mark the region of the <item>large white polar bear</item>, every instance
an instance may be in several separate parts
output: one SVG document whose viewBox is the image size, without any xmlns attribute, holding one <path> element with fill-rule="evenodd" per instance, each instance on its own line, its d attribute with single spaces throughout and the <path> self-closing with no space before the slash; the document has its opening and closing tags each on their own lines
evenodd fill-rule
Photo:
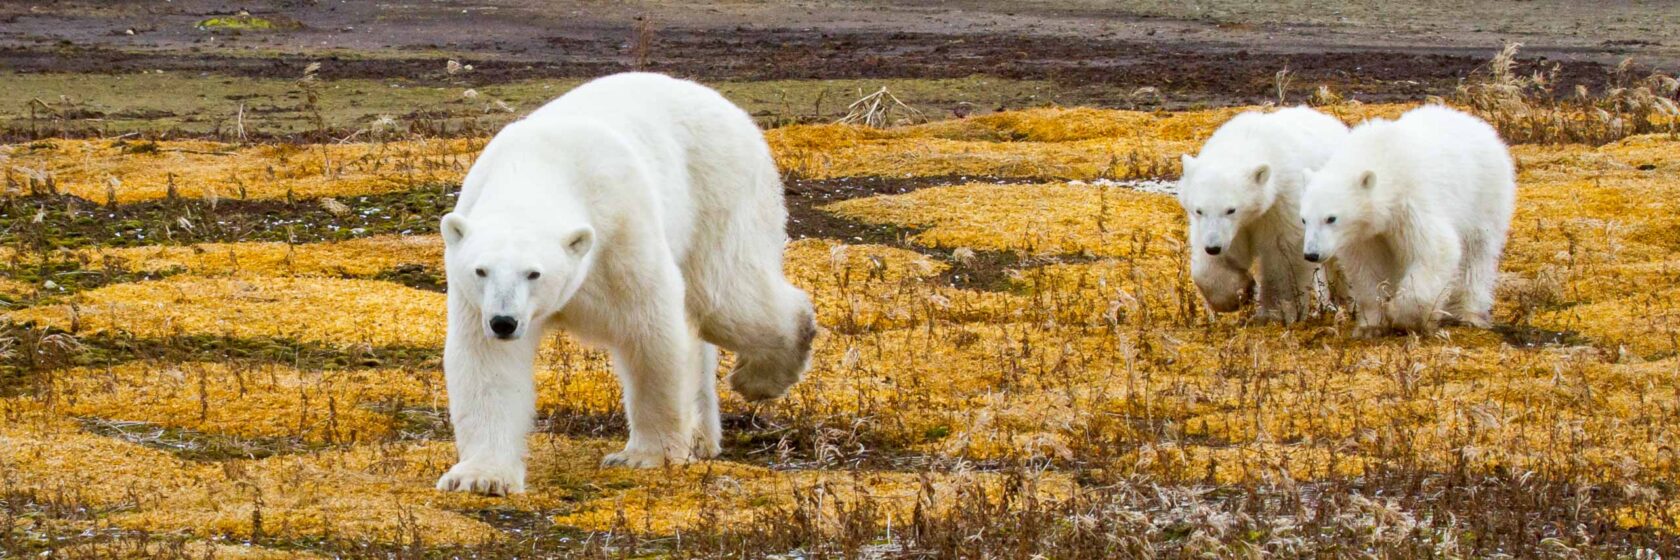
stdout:
<svg viewBox="0 0 1680 560">
<path fill-rule="evenodd" d="M 1306 229 L 1304 256 L 1309 262 L 1334 257 L 1349 285 L 1358 310 L 1360 333 L 1366 336 L 1390 329 L 1429 331 L 1443 318 L 1483 328 L 1489 326 L 1500 257 L 1508 232 L 1515 200 L 1514 168 L 1508 149 L 1491 126 L 1475 117 L 1445 107 L 1429 106 L 1408 111 L 1395 121 L 1376 119 L 1359 125 L 1319 172 L 1310 173 L 1300 215 Z"/>
<path fill-rule="evenodd" d="M 1236 311 L 1256 284 L 1250 272 L 1258 260 L 1258 298 L 1260 319 L 1292 323 L 1309 310 L 1317 265 L 1300 259 L 1304 231 L 1299 221 L 1299 197 L 1306 169 L 1320 167 L 1349 133 L 1342 121 L 1304 106 L 1269 113 L 1247 112 L 1236 116 L 1216 130 L 1196 156 L 1184 155 L 1179 199 L 1188 216 L 1192 278 L 1212 309 L 1222 312 Z"/>
<path fill-rule="evenodd" d="M 534 418 L 533 364 L 546 332 L 556 327 L 609 349 L 623 388 L 630 438 L 622 451 L 608 455 L 602 464 L 651 467 L 714 457 L 720 450 L 720 423 L 716 392 L 717 344 L 739 354 L 729 384 L 750 401 L 778 397 L 799 380 L 807 365 L 816 328 L 809 296 L 784 279 L 782 258 L 786 242 L 783 188 L 766 142 L 748 114 L 702 85 L 655 74 L 631 73 L 604 77 L 580 86 L 498 132 L 470 169 L 455 210 L 441 219 L 448 282 L 448 323 L 444 362 L 459 462 L 438 480 L 438 489 L 496 494 L 523 491 L 525 440 Z"/>
</svg>

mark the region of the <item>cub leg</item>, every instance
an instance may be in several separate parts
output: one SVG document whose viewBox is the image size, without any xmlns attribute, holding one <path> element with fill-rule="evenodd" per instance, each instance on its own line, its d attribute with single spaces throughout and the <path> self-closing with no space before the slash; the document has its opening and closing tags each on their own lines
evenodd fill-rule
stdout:
<svg viewBox="0 0 1680 560">
<path fill-rule="evenodd" d="M 1436 234 L 1424 236 L 1422 249 L 1412 254 L 1400 280 L 1390 307 L 1391 319 L 1395 327 L 1414 332 L 1428 332 L 1435 328 L 1442 308 L 1449 298 L 1460 273 L 1462 248 L 1457 236 Z"/>
</svg>

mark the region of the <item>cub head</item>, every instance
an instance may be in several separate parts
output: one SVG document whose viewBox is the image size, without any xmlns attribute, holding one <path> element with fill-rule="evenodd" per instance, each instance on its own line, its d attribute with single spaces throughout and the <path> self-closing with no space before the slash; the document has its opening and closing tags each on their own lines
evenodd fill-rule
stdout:
<svg viewBox="0 0 1680 560">
<path fill-rule="evenodd" d="M 1216 256 L 1230 246 L 1238 231 L 1245 225 L 1266 213 L 1276 199 L 1271 167 L 1265 164 L 1227 166 L 1223 165 L 1199 165 L 1194 157 L 1187 154 L 1183 156 L 1183 173 L 1180 181 L 1179 200 L 1188 215 L 1190 228 L 1189 241 L 1193 251 L 1199 250 Z"/>
<path fill-rule="evenodd" d="M 1217 262 L 1193 259 L 1191 264 L 1192 280 L 1212 310 L 1219 312 L 1229 312 L 1236 311 L 1253 298 L 1257 289 L 1256 282 L 1245 270 Z"/>
<path fill-rule="evenodd" d="M 1373 170 L 1352 171 L 1328 168 L 1317 172 L 1306 170 L 1300 213 L 1304 231 L 1303 257 L 1309 262 L 1322 262 L 1335 256 L 1338 251 L 1349 244 L 1369 238 L 1380 226 L 1371 211 L 1373 192 L 1380 179 Z"/>
<path fill-rule="evenodd" d="M 541 321 L 561 310 L 580 287 L 592 263 L 595 231 L 588 226 L 559 231 L 531 228 L 510 227 L 491 223 L 474 223 L 458 213 L 450 213 L 442 218 L 441 229 L 445 242 L 446 271 L 449 288 L 480 312 L 483 331 L 488 338 L 512 341 L 525 335 L 534 321 Z"/>
</svg>

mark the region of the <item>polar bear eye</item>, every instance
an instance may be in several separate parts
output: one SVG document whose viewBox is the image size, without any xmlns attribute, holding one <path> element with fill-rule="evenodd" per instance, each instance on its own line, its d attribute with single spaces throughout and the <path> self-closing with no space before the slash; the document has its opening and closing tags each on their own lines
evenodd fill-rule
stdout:
<svg viewBox="0 0 1680 560">
<path fill-rule="evenodd" d="M 527 278 L 530 280 L 534 280 L 538 279 L 541 275 L 541 273 L 536 271 L 532 271 L 527 274 Z"/>
<path fill-rule="evenodd" d="M 1229 208 L 1225 214 L 1227 215 L 1231 215 L 1235 213 L 1235 208 Z"/>
<path fill-rule="evenodd" d="M 1198 209 L 1194 211 L 1197 216 L 1201 216 L 1203 215 L 1203 211 L 1201 209 Z"/>
<path fill-rule="evenodd" d="M 1333 224 L 1336 222 L 1337 218 L 1335 216 L 1331 216 L 1326 219 L 1326 224 Z"/>
<path fill-rule="evenodd" d="M 482 268 L 475 269 L 475 274 L 479 277 L 486 277 L 487 273 L 486 269 Z"/>
</svg>

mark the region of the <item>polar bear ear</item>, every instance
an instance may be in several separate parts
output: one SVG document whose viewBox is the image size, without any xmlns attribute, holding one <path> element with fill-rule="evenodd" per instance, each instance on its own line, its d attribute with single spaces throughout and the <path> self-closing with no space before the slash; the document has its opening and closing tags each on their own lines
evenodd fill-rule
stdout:
<svg viewBox="0 0 1680 560">
<path fill-rule="evenodd" d="M 1318 172 L 1317 170 L 1308 168 L 1302 168 L 1302 185 L 1310 184 Z"/>
<path fill-rule="evenodd" d="M 574 231 L 565 238 L 566 248 L 575 258 L 581 258 L 588 254 L 593 245 L 594 237 L 594 230 L 588 225 Z"/>
<path fill-rule="evenodd" d="M 1255 169 L 1251 176 L 1252 180 L 1256 186 L 1262 186 L 1266 185 L 1270 177 L 1271 170 L 1269 164 L 1262 164 Z"/>
<path fill-rule="evenodd" d="M 1181 159 L 1181 165 L 1183 173 L 1188 173 L 1189 169 L 1193 166 L 1196 160 L 1191 154 L 1182 154 Z"/>
<path fill-rule="evenodd" d="M 440 226 L 440 230 L 447 246 L 453 246 L 459 243 L 467 234 L 470 229 L 470 225 L 465 217 L 457 213 L 452 212 L 447 214 L 441 219 Z"/>
<path fill-rule="evenodd" d="M 1359 181 L 1359 187 L 1366 189 L 1371 189 L 1375 183 L 1375 178 L 1374 171 L 1368 170 L 1361 174 Z"/>
</svg>

